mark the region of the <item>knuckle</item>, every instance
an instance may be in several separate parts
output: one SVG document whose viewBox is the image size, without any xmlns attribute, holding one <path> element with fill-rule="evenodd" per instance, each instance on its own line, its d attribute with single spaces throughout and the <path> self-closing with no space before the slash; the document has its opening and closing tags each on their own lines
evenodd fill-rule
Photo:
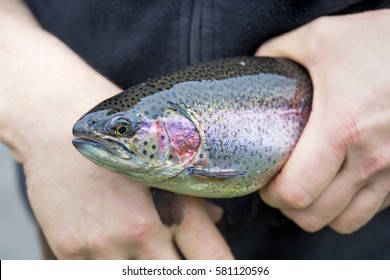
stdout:
<svg viewBox="0 0 390 280">
<path fill-rule="evenodd" d="M 308 32 L 311 36 L 311 40 L 309 41 L 307 45 L 308 47 L 306 51 L 312 54 L 317 53 L 320 49 L 321 51 L 322 52 L 326 52 L 326 48 L 327 44 L 324 44 L 327 39 L 328 41 L 329 35 L 334 36 L 334 29 L 332 29 L 332 21 L 328 19 L 331 17 L 327 16 L 324 16 L 314 20 L 309 24 L 307 25 L 308 31 Z"/>
<path fill-rule="evenodd" d="M 297 209 L 304 209 L 311 205 L 314 199 L 311 196 L 303 187 L 295 186 L 293 186 L 287 190 L 280 193 L 280 197 L 284 205 L 285 205 L 290 208 Z"/>
<path fill-rule="evenodd" d="M 340 234 L 342 234 L 346 235 L 351 234 L 357 231 L 361 226 L 355 223 L 346 222 L 342 221 L 336 221 L 338 222 L 333 222 L 330 226 L 332 229 Z"/>
<path fill-rule="evenodd" d="M 364 161 L 362 165 L 362 167 L 359 173 L 359 179 L 364 182 L 368 180 L 374 175 L 388 168 L 389 166 L 389 159 L 387 158 L 382 154 L 370 154 Z"/>
<path fill-rule="evenodd" d="M 344 119 L 340 123 L 339 129 L 336 129 L 336 133 L 337 137 L 331 137 L 330 141 L 332 149 L 339 155 L 344 155 L 348 149 L 357 143 L 360 138 L 361 132 L 358 126 L 355 118 L 350 114 L 346 114 Z"/>
<path fill-rule="evenodd" d="M 332 23 L 331 16 L 322 16 L 312 21 L 310 25 L 314 34 L 316 34 L 320 36 L 324 34 L 330 33 L 332 34 L 334 33 L 334 29 L 332 27 Z"/>
<path fill-rule="evenodd" d="M 130 242 L 135 243 L 139 245 L 145 244 L 149 235 L 152 230 L 153 226 L 150 222 L 142 220 L 137 220 L 139 221 L 134 221 L 128 225 L 127 230 L 127 238 L 128 238 Z"/>
<path fill-rule="evenodd" d="M 105 252 L 111 248 L 113 247 L 114 241 L 112 236 L 103 234 L 97 234 L 93 236 L 92 236 L 89 242 L 88 246 L 92 252 L 96 253 L 100 253 Z"/>
<path fill-rule="evenodd" d="M 314 233 L 320 230 L 325 226 L 321 224 L 311 223 L 302 223 L 297 225 L 305 231 L 309 233 Z"/>
<path fill-rule="evenodd" d="M 299 227 L 305 231 L 310 233 L 314 233 L 320 230 L 326 226 L 326 225 L 322 220 L 317 217 L 313 215 L 308 214 L 300 213 L 299 217 L 297 217 L 293 218 L 293 220 Z"/>
<path fill-rule="evenodd" d="M 86 257 L 86 252 L 85 247 L 80 244 L 77 240 L 70 235 L 66 234 L 57 234 L 54 239 L 52 247 L 55 254 L 58 258 L 63 259 L 82 259 Z"/>
</svg>

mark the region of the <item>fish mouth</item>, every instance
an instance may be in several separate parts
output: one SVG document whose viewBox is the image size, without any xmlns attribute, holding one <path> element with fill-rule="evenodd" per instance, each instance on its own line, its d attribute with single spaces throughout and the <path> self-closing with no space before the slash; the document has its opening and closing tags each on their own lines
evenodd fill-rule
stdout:
<svg viewBox="0 0 390 280">
<path fill-rule="evenodd" d="M 124 159 L 132 159 L 135 155 L 126 148 L 123 144 L 113 140 L 109 139 L 105 139 L 97 140 L 84 137 L 76 137 L 72 142 L 76 149 L 80 151 L 80 152 L 85 151 L 99 150 L 103 152 L 104 151 L 109 153 L 117 157 Z M 93 156 L 90 152 L 87 153 Z"/>
<path fill-rule="evenodd" d="M 76 138 L 72 140 L 72 142 L 76 148 L 80 146 L 81 148 L 81 146 L 87 144 L 85 145 L 89 145 L 96 146 L 98 148 L 104 148 L 104 146 L 100 143 L 96 141 L 83 137 L 74 137 Z"/>
</svg>

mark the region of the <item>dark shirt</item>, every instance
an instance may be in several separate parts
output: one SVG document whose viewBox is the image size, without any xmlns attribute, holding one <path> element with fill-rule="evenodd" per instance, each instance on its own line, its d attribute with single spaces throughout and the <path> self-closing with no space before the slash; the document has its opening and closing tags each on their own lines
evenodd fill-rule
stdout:
<svg viewBox="0 0 390 280">
<path fill-rule="evenodd" d="M 390 1 L 334 0 L 325 1 L 267 0 L 234 1 L 222 0 L 178 0 L 174 1 L 162 0 L 134 1 L 114 0 L 66 0 L 26 0 L 27 3 L 43 27 L 61 39 L 95 69 L 122 88 L 126 88 L 150 78 L 178 69 L 187 65 L 224 57 L 244 55 L 253 55 L 256 49 L 266 40 L 305 24 L 312 20 L 324 15 L 345 14 L 390 7 Z M 375 216 L 369 223 L 356 233 L 349 235 L 340 235 L 328 228 L 313 234 L 306 233 L 286 218 L 277 210 L 270 208 L 260 201 L 256 193 L 242 198 L 215 201 L 225 208 L 225 216 L 219 227 L 237 258 L 252 259 L 373 259 L 390 258 L 390 208 Z"/>
</svg>

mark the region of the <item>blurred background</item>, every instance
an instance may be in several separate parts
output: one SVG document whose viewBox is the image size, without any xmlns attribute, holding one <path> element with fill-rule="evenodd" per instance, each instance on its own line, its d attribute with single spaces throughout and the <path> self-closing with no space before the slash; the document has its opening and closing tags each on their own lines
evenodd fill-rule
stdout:
<svg viewBox="0 0 390 280">
<path fill-rule="evenodd" d="M 12 159 L 8 150 L 1 142 L 0 145 L 0 259 L 6 260 L 17 259 L 42 259 L 39 243 L 37 231 L 30 213 L 28 212 L 27 208 L 24 204 L 17 185 L 17 181 L 15 164 Z"/>
</svg>

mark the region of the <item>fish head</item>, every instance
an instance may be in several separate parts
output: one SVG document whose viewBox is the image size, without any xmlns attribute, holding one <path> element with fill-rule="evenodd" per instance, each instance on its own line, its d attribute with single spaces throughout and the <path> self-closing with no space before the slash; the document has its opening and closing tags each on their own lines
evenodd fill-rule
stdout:
<svg viewBox="0 0 390 280">
<path fill-rule="evenodd" d="M 88 113 L 84 116 L 74 125 L 73 132 L 74 138 L 73 143 L 77 150 L 86 157 L 95 163 L 110 170 L 129 176 L 150 172 L 151 169 L 161 166 L 164 162 L 166 150 L 160 148 L 167 146 L 168 139 L 164 136 L 164 131 L 158 121 L 145 118 L 133 118 L 125 112 L 120 112 L 113 114 L 108 114 L 105 110 Z M 160 133 L 163 137 L 156 138 Z"/>
<path fill-rule="evenodd" d="M 110 170 L 145 183 L 161 182 L 162 180 L 170 178 L 180 173 L 197 154 L 200 143 L 200 138 L 193 123 L 173 109 L 166 115 L 149 117 L 143 113 L 146 109 L 142 109 L 142 103 L 134 108 L 122 111 L 109 109 L 92 110 L 77 121 L 73 128 L 74 139 L 73 144 L 80 153 L 96 164 Z"/>
</svg>

